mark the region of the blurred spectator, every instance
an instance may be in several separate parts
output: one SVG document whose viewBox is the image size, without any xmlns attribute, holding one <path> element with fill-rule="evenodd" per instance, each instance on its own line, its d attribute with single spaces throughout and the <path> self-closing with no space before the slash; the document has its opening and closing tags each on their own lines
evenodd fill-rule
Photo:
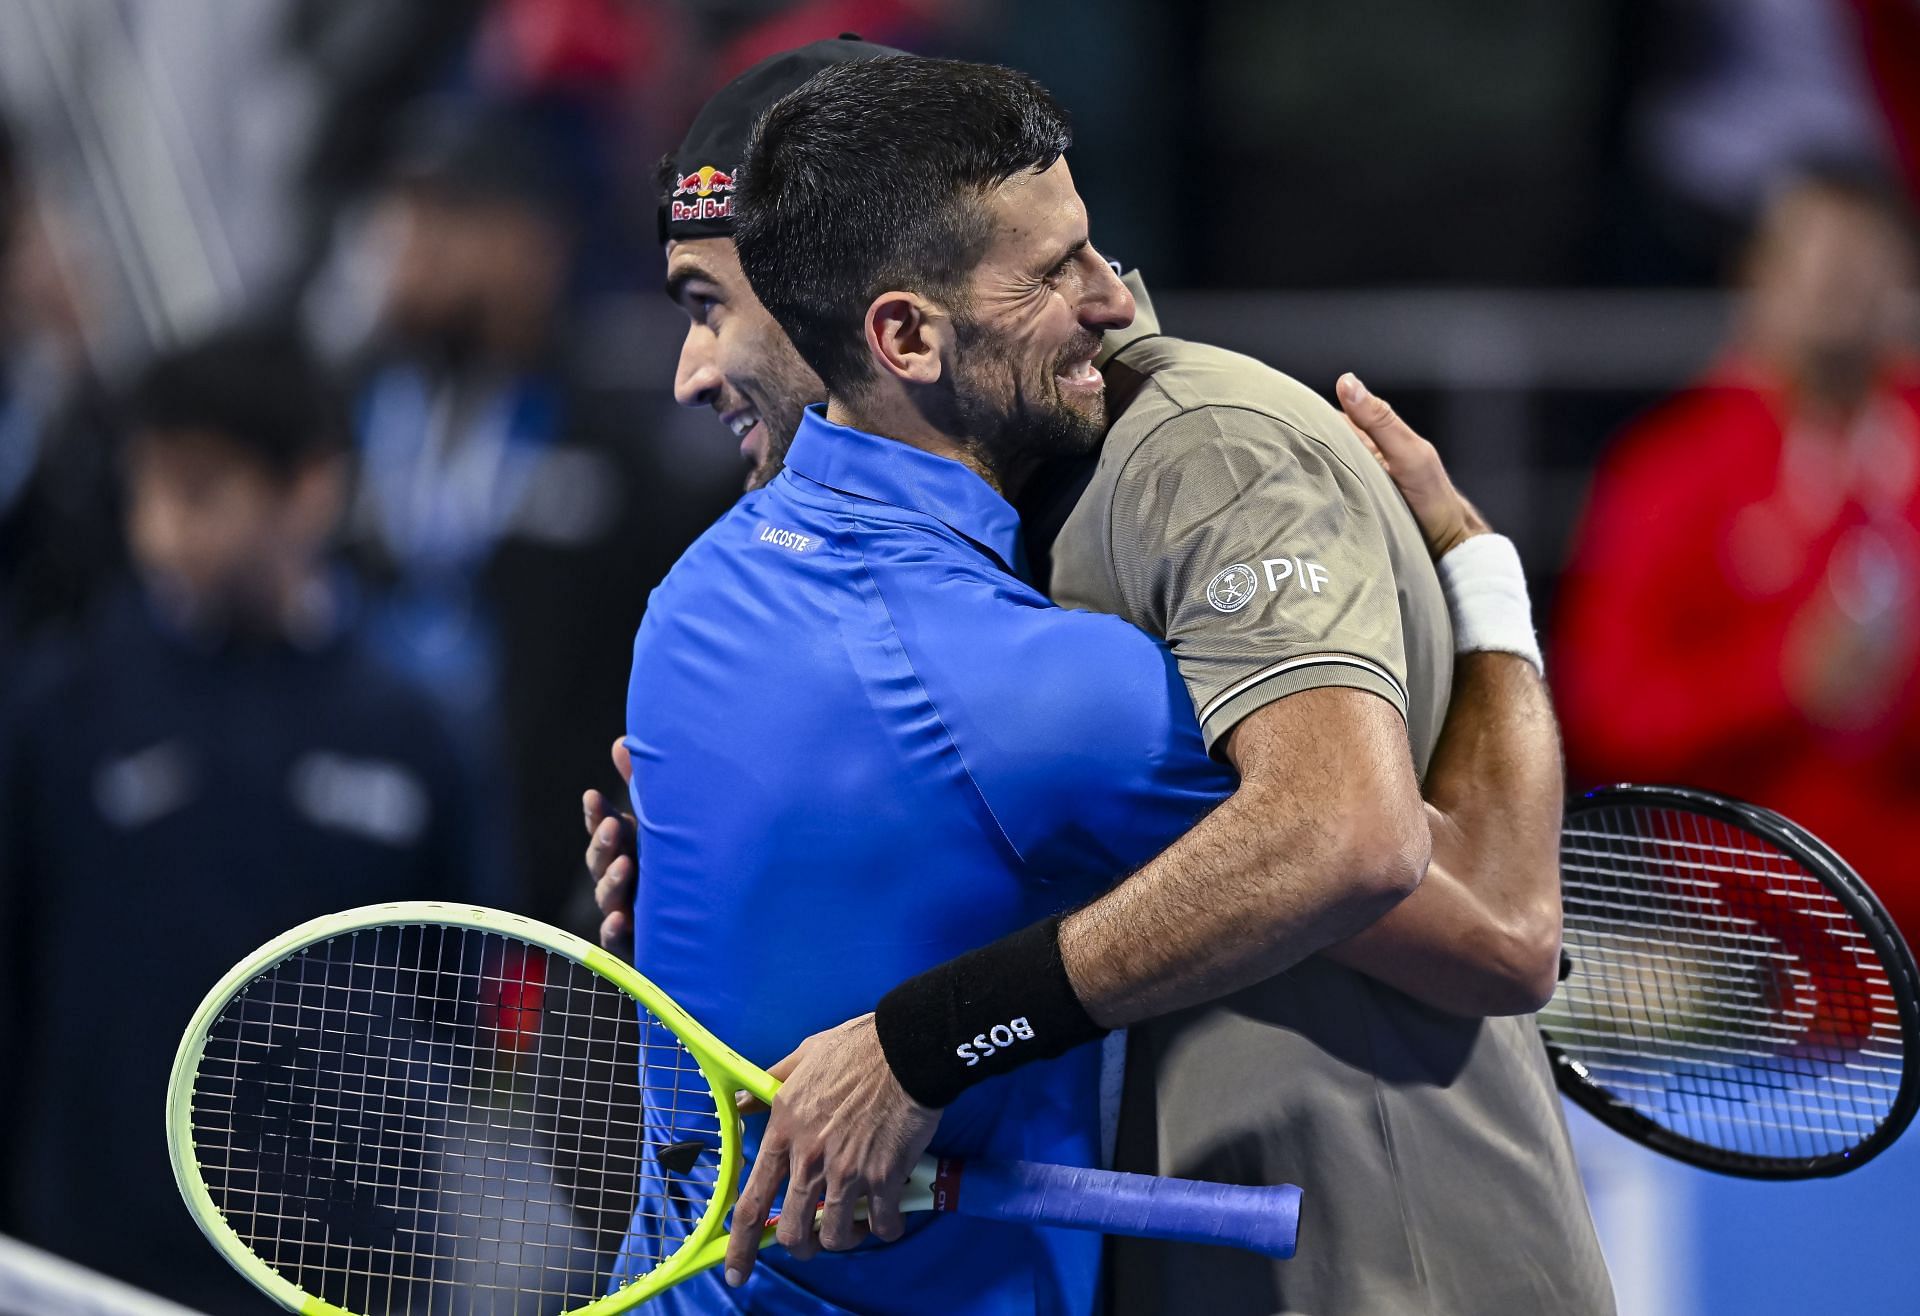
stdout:
<svg viewBox="0 0 1920 1316">
<path fill-rule="evenodd" d="M 307 227 L 302 258 L 318 262 L 331 240 L 331 228 L 342 210 L 363 199 L 382 183 L 381 170 L 395 147 L 394 134 L 406 121 L 405 106 L 426 87 L 463 76 L 467 47 L 489 0 L 438 0 L 429 4 L 393 4 L 386 0 L 281 0 L 285 16 L 278 36 L 305 74 L 299 84 L 314 97 L 309 135 L 300 146 L 300 181 Z M 282 77 L 279 92 L 286 96 L 290 79 Z"/>
<path fill-rule="evenodd" d="M 1638 112 L 1651 164 L 1667 188 L 1727 224 L 1740 224 L 1759 207 L 1768 185 L 1799 159 L 1880 149 L 1885 137 L 1847 0 L 1660 0 L 1654 10 L 1664 20 L 1659 38 L 1666 57 Z"/>
<path fill-rule="evenodd" d="M 209 1311 L 259 1311 L 261 1301 L 200 1238 L 179 1205 L 157 1121 L 177 1038 L 202 995 L 247 951 L 298 921 L 353 905 L 404 898 L 497 899 L 485 855 L 476 852 L 472 793 L 450 741 L 425 697 L 369 657 L 340 610 L 322 559 L 345 495 L 344 436 L 316 371 L 291 336 L 238 329 L 159 360 L 136 391 L 126 463 L 128 537 L 140 584 L 113 598 L 80 633 L 34 652 L 0 719 L 0 1063 L 0 1229 Z"/>
<path fill-rule="evenodd" d="M 375 613 L 383 649 L 426 682 L 457 718 L 467 750 L 507 778 L 518 861 L 529 911 L 550 918 L 585 890 L 577 837 L 579 784 L 605 771 L 610 729 L 619 725 L 633 635 L 648 593 L 680 551 L 721 508 L 662 468 L 626 418 L 584 386 L 555 329 L 572 253 L 568 199 L 549 147 L 520 112 L 498 107 L 425 119 L 404 151 L 383 207 L 393 242 L 381 332 L 363 364 L 356 406 L 361 477 L 350 524 L 356 551 L 375 583 Z"/>
<path fill-rule="evenodd" d="M 1907 0 L 1845 0 L 1857 12 L 1858 26 L 1857 38 L 1887 124 L 1887 129 L 1912 196 L 1920 200 L 1920 78 L 1914 75 L 1920 68 L 1920 7 Z"/>
<path fill-rule="evenodd" d="M 23 159 L 16 156 L 4 124 L 0 122 L 0 678 L 12 657 L 41 627 L 74 620 L 122 562 L 104 403 L 92 380 L 85 340 L 85 299 L 50 243 L 44 203 L 30 189 Z"/>
<path fill-rule="evenodd" d="M 1836 847 L 1883 896 L 1910 939 L 1920 943 L 1920 881 L 1911 873 L 1911 821 L 1920 814 L 1920 420 L 1920 383 L 1906 337 L 1917 277 L 1913 233 L 1897 194 L 1872 177 L 1821 169 L 1784 188 L 1766 209 L 1747 259 L 1744 303 L 1733 342 L 1712 374 L 1638 422 L 1601 467 L 1563 596 L 1556 681 L 1572 764 L 1578 777 L 1665 780 L 1722 790 L 1781 810 Z"/>
</svg>

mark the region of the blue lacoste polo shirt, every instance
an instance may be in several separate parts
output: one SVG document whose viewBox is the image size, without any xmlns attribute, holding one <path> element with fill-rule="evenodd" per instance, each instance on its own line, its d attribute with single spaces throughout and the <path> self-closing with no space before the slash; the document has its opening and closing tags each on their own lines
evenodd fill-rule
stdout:
<svg viewBox="0 0 1920 1316">
<path fill-rule="evenodd" d="M 780 477 L 743 499 L 692 546 L 653 595 L 636 640 L 627 714 L 641 865 L 635 909 L 637 967 L 755 1064 L 773 1064 L 807 1036 L 867 1012 L 899 980 L 1092 896 L 1163 849 L 1231 790 L 1232 778 L 1205 754 L 1188 694 L 1163 646 L 1119 618 L 1061 609 L 1019 576 L 1018 518 L 1011 505 L 966 465 L 830 422 L 820 408 L 807 412 Z M 1101 1238 L 1092 1234 L 916 1215 L 902 1241 L 801 1263 L 770 1249 L 745 1290 L 729 1290 L 716 1271 L 673 1289 L 655 1304 L 662 1313 L 1089 1314 L 1095 1306 Z M 1091 1166 L 1098 1160 L 1097 1046 L 978 1085 L 945 1112 L 932 1148 L 939 1153 Z M 627 1243 L 628 1266 L 642 1269 L 648 1243 L 637 1230 Z M 648 1119 L 673 1122 L 671 1094 L 650 1103 Z"/>
</svg>

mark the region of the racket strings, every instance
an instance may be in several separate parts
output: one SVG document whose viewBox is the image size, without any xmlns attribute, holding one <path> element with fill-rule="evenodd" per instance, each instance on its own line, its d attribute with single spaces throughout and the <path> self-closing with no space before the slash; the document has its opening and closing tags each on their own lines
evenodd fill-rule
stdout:
<svg viewBox="0 0 1920 1316">
<path fill-rule="evenodd" d="M 1675 1134 L 1724 1151 L 1785 1160 L 1842 1156 L 1880 1128 L 1895 1104 L 1905 1058 L 1894 988 L 1874 946 L 1839 900 L 1790 854 L 1730 823 L 1675 808 L 1616 806 L 1585 813 L 1563 832 L 1562 857 L 1565 943 L 1575 969 L 1540 1019 L 1553 1043 L 1614 1097 Z"/>
<path fill-rule="evenodd" d="M 580 965 L 508 936 L 468 928 L 372 928 L 306 947 L 258 977 L 230 1002 L 211 1029 L 196 1073 L 191 1112 L 196 1156 L 213 1203 L 247 1246 L 297 1288 L 361 1316 L 518 1316 L 569 1311 L 660 1264 L 701 1222 L 717 1174 L 715 1153 L 665 1172 L 657 1157 L 668 1146 L 720 1147 L 720 1116 L 711 1086 L 680 1040 L 613 984 Z"/>
</svg>

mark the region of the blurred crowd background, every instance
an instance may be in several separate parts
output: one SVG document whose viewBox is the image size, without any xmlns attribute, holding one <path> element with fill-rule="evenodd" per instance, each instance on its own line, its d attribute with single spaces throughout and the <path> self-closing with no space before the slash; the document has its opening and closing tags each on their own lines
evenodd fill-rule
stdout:
<svg viewBox="0 0 1920 1316">
<path fill-rule="evenodd" d="M 1920 0 L 548 0 L 0 0 L 0 976 L 0 1229 L 210 1310 L 250 1310 L 171 1200 L 157 1113 L 175 1036 L 199 996 L 242 952 L 303 917 L 384 898 L 475 898 L 590 931 L 578 794 L 608 782 L 632 636 L 653 583 L 741 487 L 733 437 L 671 396 L 681 319 L 661 295 L 654 166 L 710 92 L 765 54 L 845 30 L 916 51 L 1008 62 L 1038 75 L 1075 115 L 1073 166 L 1102 250 L 1147 274 L 1170 331 L 1251 351 L 1322 389 L 1353 368 L 1441 446 L 1458 481 L 1523 548 L 1578 785 L 1624 778 L 1712 787 L 1782 809 L 1838 847 L 1920 939 L 1908 830 L 1920 810 L 1920 429 L 1914 207 L 1920 196 Z M 1581 1134 L 1625 1313 L 1890 1310 L 1920 1282 L 1920 1262 L 1891 1231 L 1920 1175 L 1906 1148 L 1849 1180 L 1812 1187 L 1720 1184 Z M 888 180 L 848 178 L 847 205 Z"/>
</svg>

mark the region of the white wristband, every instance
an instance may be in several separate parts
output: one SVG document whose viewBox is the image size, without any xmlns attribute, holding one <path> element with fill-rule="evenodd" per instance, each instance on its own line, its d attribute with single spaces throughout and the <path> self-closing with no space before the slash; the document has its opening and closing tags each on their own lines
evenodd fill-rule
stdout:
<svg viewBox="0 0 1920 1316">
<path fill-rule="evenodd" d="M 1509 539 L 1495 533 L 1472 536 L 1448 552 L 1435 564 L 1453 623 L 1456 653 L 1490 651 L 1510 653 L 1524 658 L 1544 675 L 1544 662 L 1533 624 L 1526 579 L 1517 551 Z"/>
</svg>

